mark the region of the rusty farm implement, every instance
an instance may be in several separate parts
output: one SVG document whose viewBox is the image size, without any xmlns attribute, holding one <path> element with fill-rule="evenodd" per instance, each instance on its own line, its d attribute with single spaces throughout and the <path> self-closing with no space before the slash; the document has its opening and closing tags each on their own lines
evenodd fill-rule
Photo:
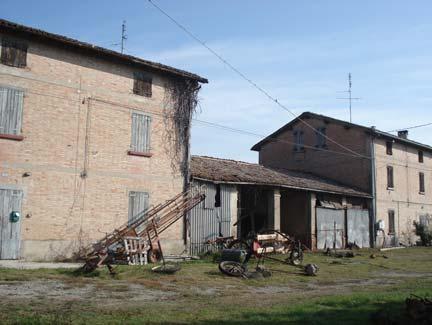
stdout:
<svg viewBox="0 0 432 325">
<path fill-rule="evenodd" d="M 122 226 L 116 229 L 91 246 L 87 251 L 85 264 L 80 269 L 84 272 L 91 272 L 105 264 L 111 273 L 114 273 L 112 265 L 115 256 L 125 257 L 128 251 L 133 250 L 143 254 L 146 259 L 148 251 L 153 261 L 161 258 L 164 268 L 165 262 L 159 236 L 162 233 L 179 220 L 190 210 L 205 199 L 204 189 L 200 188 L 192 187 L 186 191 L 179 194 L 163 203 L 141 212 Z M 129 255 L 128 260 L 131 261 Z"/>
</svg>

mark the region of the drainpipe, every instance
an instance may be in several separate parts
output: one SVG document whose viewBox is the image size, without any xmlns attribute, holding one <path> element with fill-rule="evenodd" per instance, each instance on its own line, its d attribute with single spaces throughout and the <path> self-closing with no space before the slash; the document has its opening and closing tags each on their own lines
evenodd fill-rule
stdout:
<svg viewBox="0 0 432 325">
<path fill-rule="evenodd" d="M 374 141 L 374 137 L 372 134 L 370 143 L 371 163 L 371 177 L 372 195 L 373 199 L 372 206 L 372 246 L 376 248 L 376 228 L 375 230 L 376 224 L 376 173 L 375 158 Z M 375 127 L 372 127 L 373 132 L 375 129 Z"/>
</svg>

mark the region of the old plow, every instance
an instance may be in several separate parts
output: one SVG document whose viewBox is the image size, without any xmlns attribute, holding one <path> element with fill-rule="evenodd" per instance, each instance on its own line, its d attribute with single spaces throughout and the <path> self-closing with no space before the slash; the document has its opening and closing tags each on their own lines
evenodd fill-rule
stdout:
<svg viewBox="0 0 432 325">
<path fill-rule="evenodd" d="M 186 191 L 179 194 L 163 203 L 141 212 L 132 219 L 120 227 L 107 234 L 100 240 L 89 247 L 86 254 L 85 263 L 81 269 L 85 273 L 94 271 L 97 268 L 106 265 L 111 273 L 115 274 L 112 265 L 115 256 L 126 255 L 128 239 L 133 238 L 139 239 L 144 243 L 141 248 L 149 252 L 150 256 L 153 260 L 161 259 L 165 263 L 159 236 L 166 230 L 180 219 L 189 211 L 205 199 L 204 188 L 192 187 Z"/>
</svg>

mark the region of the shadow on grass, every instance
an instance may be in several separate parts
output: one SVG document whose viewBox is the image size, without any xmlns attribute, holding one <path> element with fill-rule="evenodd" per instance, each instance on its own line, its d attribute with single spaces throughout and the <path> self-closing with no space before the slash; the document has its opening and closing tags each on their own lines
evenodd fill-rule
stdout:
<svg viewBox="0 0 432 325">
<path fill-rule="evenodd" d="M 207 324 L 297 324 L 411 324 L 404 314 L 404 306 L 402 302 L 371 303 L 367 304 L 360 302 L 354 304 L 351 300 L 346 302 L 337 302 L 321 303 L 288 307 L 286 311 L 282 310 L 269 310 L 269 312 L 251 312 L 239 314 L 236 319 L 224 320 L 212 320 L 204 322 Z"/>
</svg>

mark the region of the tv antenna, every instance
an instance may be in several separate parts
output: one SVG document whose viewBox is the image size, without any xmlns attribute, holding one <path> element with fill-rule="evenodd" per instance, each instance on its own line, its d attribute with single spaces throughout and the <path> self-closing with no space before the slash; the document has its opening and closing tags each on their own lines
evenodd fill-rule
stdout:
<svg viewBox="0 0 432 325">
<path fill-rule="evenodd" d="M 121 51 L 122 55 L 124 53 L 124 49 L 125 41 L 127 40 L 126 29 L 126 22 L 127 21 L 123 20 L 122 27 L 121 45 Z"/>
<path fill-rule="evenodd" d="M 350 72 L 348 75 L 348 90 L 346 91 L 341 91 L 348 93 L 348 97 L 346 98 L 338 98 L 336 99 L 348 100 L 349 102 L 349 107 L 350 123 L 352 123 L 352 101 L 355 100 L 359 100 L 362 98 L 352 97 L 352 77 Z"/>
</svg>

